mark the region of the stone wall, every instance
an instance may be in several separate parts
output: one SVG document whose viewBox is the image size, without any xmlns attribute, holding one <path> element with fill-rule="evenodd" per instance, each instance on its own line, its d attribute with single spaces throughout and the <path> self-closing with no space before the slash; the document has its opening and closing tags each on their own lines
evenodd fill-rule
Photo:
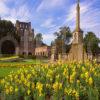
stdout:
<svg viewBox="0 0 100 100">
<path fill-rule="evenodd" d="M 16 23 L 16 28 L 18 33 L 20 37 L 20 55 L 28 55 L 26 56 L 30 55 L 34 55 L 35 50 L 34 49 L 34 31 L 31 27 L 31 22 L 21 22 L 17 20 Z"/>
<path fill-rule="evenodd" d="M 51 52 L 51 48 L 48 46 L 43 46 L 39 47 L 36 47 L 35 50 L 35 55 L 37 56 L 41 56 L 50 57 Z"/>
<path fill-rule="evenodd" d="M 9 35 L 6 36 L 1 39 L 0 40 L 0 56 L 2 56 L 2 54 L 1 50 L 2 44 L 3 42 L 8 40 L 12 42 L 14 44 L 15 48 L 15 55 L 18 55 L 19 53 L 19 45 L 17 40 L 16 39 L 15 40 L 13 36 Z"/>
</svg>

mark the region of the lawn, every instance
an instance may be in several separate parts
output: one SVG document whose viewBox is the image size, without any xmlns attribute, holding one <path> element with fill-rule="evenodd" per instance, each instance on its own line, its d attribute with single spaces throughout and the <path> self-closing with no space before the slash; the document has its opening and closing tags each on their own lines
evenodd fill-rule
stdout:
<svg viewBox="0 0 100 100">
<path fill-rule="evenodd" d="M 2 67 L 0 69 L 0 79 L 10 74 L 10 72 L 13 72 L 11 71 L 15 72 L 20 68 L 12 67 L 14 68 L 10 67 L 4 67 L 6 68 Z"/>
<path fill-rule="evenodd" d="M 1 62 L 0 60 L 0 78 L 2 78 L 10 74 L 10 72 L 13 72 L 11 71 L 16 72 L 20 67 L 21 66 L 27 66 L 27 67 L 31 65 L 40 64 L 44 62 L 41 60 L 39 60 L 35 59 L 37 60 L 29 59 L 23 59 L 17 58 L 16 60 L 16 57 L 12 57 L 12 59 L 10 58 L 0 58 Z M 4 59 L 4 60 L 3 61 L 3 59 Z"/>
</svg>

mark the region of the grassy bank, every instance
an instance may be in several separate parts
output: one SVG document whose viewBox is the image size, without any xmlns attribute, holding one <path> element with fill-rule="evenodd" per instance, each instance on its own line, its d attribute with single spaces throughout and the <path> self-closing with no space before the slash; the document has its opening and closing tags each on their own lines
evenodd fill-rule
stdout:
<svg viewBox="0 0 100 100">
<path fill-rule="evenodd" d="M 0 79 L 5 77 L 6 76 L 10 74 L 10 72 L 13 72 L 11 71 L 15 72 L 20 68 L 12 67 L 14 68 L 10 67 L 4 67 L 6 68 L 3 67 L 1 68 L 0 69 Z"/>
<path fill-rule="evenodd" d="M 0 78 L 2 78 L 10 74 L 10 72 L 13 72 L 11 71 L 16 72 L 18 70 L 20 70 L 18 69 L 24 66 L 27 67 L 31 65 L 34 65 L 43 63 L 43 61 L 42 60 L 28 59 L 21 59 L 21 61 L 18 57 L 15 61 L 15 57 L 12 57 L 12 59 L 10 58 L 1 58 L 2 60 L 0 62 Z M 9 60 L 10 60 L 10 61 L 9 62 Z"/>
</svg>

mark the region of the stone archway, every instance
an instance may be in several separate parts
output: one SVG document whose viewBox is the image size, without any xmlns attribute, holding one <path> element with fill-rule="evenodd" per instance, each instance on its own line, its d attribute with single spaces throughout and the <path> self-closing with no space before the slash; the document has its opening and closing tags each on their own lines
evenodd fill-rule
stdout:
<svg viewBox="0 0 100 100">
<path fill-rule="evenodd" d="M 14 55 L 18 55 L 19 53 L 19 47 L 18 43 L 16 39 L 13 38 L 15 37 L 13 37 L 9 35 L 4 37 L 0 40 L 0 56 L 3 56 L 5 54 Z"/>
</svg>

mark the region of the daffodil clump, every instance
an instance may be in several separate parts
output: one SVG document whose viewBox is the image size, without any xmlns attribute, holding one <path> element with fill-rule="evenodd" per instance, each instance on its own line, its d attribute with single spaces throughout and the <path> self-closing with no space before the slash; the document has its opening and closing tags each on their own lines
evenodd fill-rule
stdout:
<svg viewBox="0 0 100 100">
<path fill-rule="evenodd" d="M 59 62 L 55 64 L 43 64 L 28 66 L 28 69 L 27 67 L 23 67 L 15 73 L 13 72 L 9 75 L 0 81 L 0 91 L 2 96 L 4 96 L 5 100 L 46 100 L 48 96 L 51 100 L 92 100 L 99 100 L 100 98 L 100 65 L 93 62 L 94 63 L 86 62 L 85 64 L 73 62 L 71 63 L 65 63 Z"/>
</svg>

